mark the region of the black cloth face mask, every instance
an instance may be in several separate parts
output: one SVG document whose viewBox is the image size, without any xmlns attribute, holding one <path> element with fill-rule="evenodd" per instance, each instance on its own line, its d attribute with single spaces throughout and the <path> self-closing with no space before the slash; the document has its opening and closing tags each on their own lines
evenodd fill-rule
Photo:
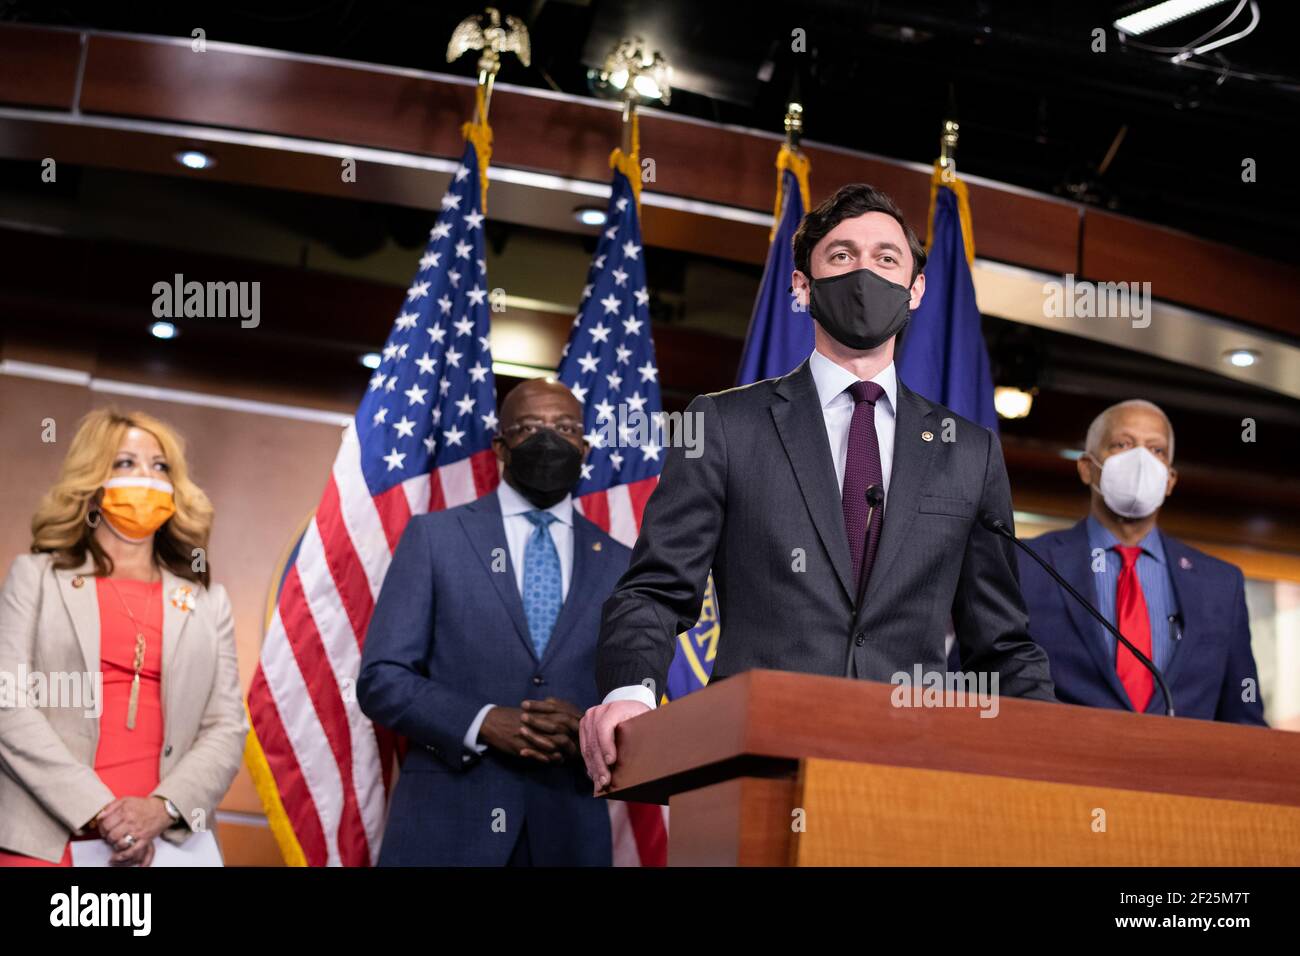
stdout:
<svg viewBox="0 0 1300 956">
<path fill-rule="evenodd" d="M 510 459 L 506 467 L 515 485 L 528 500 L 539 508 L 548 508 L 564 498 L 577 484 L 581 474 L 582 452 L 552 429 L 543 428 L 510 450 Z"/>
<path fill-rule="evenodd" d="M 892 337 L 902 332 L 910 318 L 910 293 L 907 288 L 884 278 L 869 269 L 863 268 L 839 275 L 815 280 L 809 275 L 811 316 L 832 337 L 846 347 L 857 350 L 868 350 L 876 348 Z"/>
</svg>

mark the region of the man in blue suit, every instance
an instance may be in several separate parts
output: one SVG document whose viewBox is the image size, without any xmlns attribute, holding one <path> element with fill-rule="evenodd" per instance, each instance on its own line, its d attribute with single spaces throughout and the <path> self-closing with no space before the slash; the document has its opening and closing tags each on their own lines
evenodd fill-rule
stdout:
<svg viewBox="0 0 1300 956">
<path fill-rule="evenodd" d="M 1133 400 L 1113 405 L 1096 418 L 1088 430 L 1085 455 L 1078 460 L 1079 479 L 1092 490 L 1090 516 L 1067 530 L 1048 533 L 1027 542 L 1155 663 L 1165 676 L 1178 716 L 1265 725 L 1247 613 L 1242 571 L 1158 531 L 1158 511 L 1175 484 L 1173 428 L 1162 410 L 1147 401 Z M 1057 696 L 1063 702 L 1161 714 L 1167 709 L 1164 697 L 1148 671 L 1026 555 L 1019 555 L 1020 584 L 1028 607 L 1030 635 L 1047 651 Z"/>
<path fill-rule="evenodd" d="M 602 605 L 629 564 L 630 552 L 575 510 L 570 492 L 577 484 L 585 451 L 581 408 L 569 389 L 550 380 L 532 380 L 515 387 L 504 400 L 494 449 L 505 470 L 497 491 L 469 504 L 411 519 L 393 557 L 368 630 L 357 688 L 360 707 L 369 718 L 409 738 L 410 744 L 392 800 L 379 865 L 609 865 L 612 857 L 608 807 L 593 798 L 576 744 L 580 715 L 599 701 L 595 679 L 595 654 Z"/>
</svg>

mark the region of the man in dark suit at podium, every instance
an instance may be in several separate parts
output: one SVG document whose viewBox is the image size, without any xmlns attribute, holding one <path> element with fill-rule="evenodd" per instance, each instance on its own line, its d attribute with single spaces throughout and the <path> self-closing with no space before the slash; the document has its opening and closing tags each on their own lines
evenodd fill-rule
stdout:
<svg viewBox="0 0 1300 956">
<path fill-rule="evenodd" d="M 1089 429 L 1078 472 L 1091 494 L 1090 516 L 1066 530 L 1048 533 L 1027 542 L 1161 669 L 1179 716 L 1264 725 L 1241 571 L 1158 530 L 1159 509 L 1175 485 L 1173 429 L 1163 411 L 1149 402 L 1133 400 L 1114 405 L 1100 414 Z M 1048 651 L 1058 698 L 1069 703 L 1164 714 L 1167 705 L 1150 672 L 1059 587 L 1029 556 L 1020 555 L 1020 573 L 1034 639 Z"/>
<path fill-rule="evenodd" d="M 696 398 L 686 410 L 702 424 L 702 449 L 697 458 L 671 447 L 658 487 L 649 501 L 630 567 L 605 607 L 596 668 L 602 704 L 587 711 L 580 726 L 583 756 L 598 790 L 608 783 L 616 724 L 655 707 L 680 632 L 695 623 L 712 568 L 722 629 L 712 680 L 754 668 L 773 668 L 888 682 L 899 671 L 945 672 L 945 631 L 951 618 L 967 671 L 996 675 L 1001 694 L 1053 700 L 1046 654 L 1030 640 L 1011 543 L 981 527 L 977 517 L 986 510 L 1011 521 L 1009 486 L 998 438 L 989 431 L 912 392 L 896 377 L 894 343 L 924 293 L 924 250 L 890 198 L 867 185 L 847 185 L 805 217 L 794 239 L 793 291 L 814 319 L 815 352 L 790 375 Z M 860 583 L 866 598 L 855 614 Z"/>
</svg>

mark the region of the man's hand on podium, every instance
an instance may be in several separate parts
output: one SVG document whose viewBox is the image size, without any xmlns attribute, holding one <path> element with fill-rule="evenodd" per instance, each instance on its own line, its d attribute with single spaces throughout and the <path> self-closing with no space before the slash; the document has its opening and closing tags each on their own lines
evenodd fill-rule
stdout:
<svg viewBox="0 0 1300 956">
<path fill-rule="evenodd" d="M 594 796 L 598 794 L 609 786 L 611 775 L 610 768 L 617 759 L 614 740 L 616 727 L 622 722 L 651 710 L 644 703 L 632 700 L 619 700 L 589 708 L 579 723 L 580 746 L 588 775 L 594 782 Z"/>
</svg>

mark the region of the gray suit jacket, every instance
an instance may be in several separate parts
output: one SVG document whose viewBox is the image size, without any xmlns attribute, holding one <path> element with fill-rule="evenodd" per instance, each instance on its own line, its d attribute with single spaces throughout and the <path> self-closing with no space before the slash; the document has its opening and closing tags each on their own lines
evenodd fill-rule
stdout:
<svg viewBox="0 0 1300 956">
<path fill-rule="evenodd" d="M 966 671 L 998 672 L 1001 694 L 1054 700 L 1046 653 L 1031 640 L 1011 543 L 982 528 L 976 517 L 987 509 L 1011 521 L 1010 487 L 998 439 L 989 431 L 899 385 L 893 466 L 881 537 L 862 612 L 855 615 L 851 561 L 840 496 L 815 382 L 807 360 L 787 376 L 696 398 L 687 409 L 704 420 L 701 457 L 687 459 L 681 446 L 670 449 L 659 484 L 647 505 L 631 565 L 605 606 L 597 662 L 600 693 L 652 679 L 656 698 L 662 692 L 678 634 L 697 621 L 710 568 L 715 582 L 721 628 L 713 680 L 758 667 L 842 676 L 851 641 L 855 675 L 885 682 L 897 671 L 946 671 L 945 632 L 952 619 Z"/>
<path fill-rule="evenodd" d="M 165 830 L 163 838 L 178 844 L 200 826 L 215 830 L 215 808 L 233 781 L 242 760 L 247 727 L 239 681 L 231 606 L 222 585 L 206 588 L 163 570 L 162 692 L 166 741 L 159 760 L 160 783 L 153 793 L 171 799 L 187 826 Z M 28 700 L 25 679 L 17 694 L 0 702 L 0 848 L 53 862 L 59 860 L 66 844 L 114 795 L 93 770 L 99 738 L 98 708 L 67 699 Z M 17 556 L 0 592 L 0 675 L 97 675 L 100 670 L 99 612 L 93 565 L 89 558 L 80 568 L 56 570 L 48 553 Z M 194 603 L 191 610 L 180 609 L 170 598 L 181 585 L 191 588 Z"/>
</svg>

